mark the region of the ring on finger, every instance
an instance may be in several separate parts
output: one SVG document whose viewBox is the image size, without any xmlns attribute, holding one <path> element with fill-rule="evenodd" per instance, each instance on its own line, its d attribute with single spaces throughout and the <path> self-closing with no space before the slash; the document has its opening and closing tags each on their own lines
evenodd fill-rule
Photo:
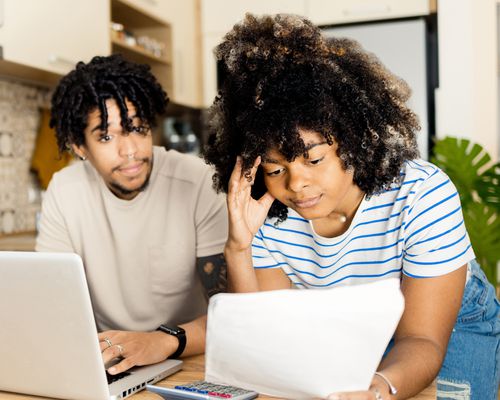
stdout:
<svg viewBox="0 0 500 400">
<path fill-rule="evenodd" d="M 123 354 L 124 349 L 122 345 L 118 344 L 116 345 L 114 345 L 118 348 L 119 352 L 119 355 L 122 356 Z"/>
<path fill-rule="evenodd" d="M 108 347 L 108 348 L 112 346 L 113 345 L 110 339 L 108 338 L 104 338 L 103 341 L 105 341 L 107 343 Z"/>
</svg>

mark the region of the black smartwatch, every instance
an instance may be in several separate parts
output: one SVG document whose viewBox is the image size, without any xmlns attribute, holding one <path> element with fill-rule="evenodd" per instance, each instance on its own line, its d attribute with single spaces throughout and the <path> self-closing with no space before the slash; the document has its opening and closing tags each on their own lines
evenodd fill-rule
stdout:
<svg viewBox="0 0 500 400">
<path fill-rule="evenodd" d="M 186 346 L 186 338 L 185 329 L 178 327 L 169 327 L 165 325 L 160 325 L 157 329 L 157 331 L 161 331 L 167 334 L 174 336 L 178 339 L 179 343 L 177 349 L 174 353 L 169 356 L 169 358 L 177 358 L 181 356 Z"/>
</svg>

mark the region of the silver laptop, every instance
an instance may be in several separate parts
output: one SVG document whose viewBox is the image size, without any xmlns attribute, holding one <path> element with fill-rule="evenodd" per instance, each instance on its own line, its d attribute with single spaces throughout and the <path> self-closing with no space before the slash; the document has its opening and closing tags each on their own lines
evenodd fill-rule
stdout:
<svg viewBox="0 0 500 400">
<path fill-rule="evenodd" d="M 51 397 L 81 400 L 103 400 L 124 398 L 181 369 L 182 360 L 167 360 L 161 363 L 129 370 L 130 374 L 108 385 L 100 350 L 92 307 L 81 258 L 74 253 L 0 252 L 0 390 Z"/>
</svg>

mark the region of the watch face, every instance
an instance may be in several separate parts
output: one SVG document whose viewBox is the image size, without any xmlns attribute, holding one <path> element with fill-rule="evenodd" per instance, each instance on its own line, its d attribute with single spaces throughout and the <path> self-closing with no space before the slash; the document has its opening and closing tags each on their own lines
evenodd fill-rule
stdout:
<svg viewBox="0 0 500 400">
<path fill-rule="evenodd" d="M 174 328 L 163 325 L 160 325 L 159 329 L 171 335 L 177 336 L 183 334 L 185 334 L 185 330 L 182 328 L 176 327 Z"/>
</svg>

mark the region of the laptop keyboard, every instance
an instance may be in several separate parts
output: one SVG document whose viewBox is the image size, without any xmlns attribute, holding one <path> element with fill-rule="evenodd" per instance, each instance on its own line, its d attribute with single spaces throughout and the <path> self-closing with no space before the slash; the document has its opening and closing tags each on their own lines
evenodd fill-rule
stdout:
<svg viewBox="0 0 500 400">
<path fill-rule="evenodd" d="M 110 384 L 119 380 L 131 374 L 130 372 L 122 372 L 118 374 L 114 375 L 109 374 L 106 370 L 106 375 L 108 384 Z"/>
</svg>

